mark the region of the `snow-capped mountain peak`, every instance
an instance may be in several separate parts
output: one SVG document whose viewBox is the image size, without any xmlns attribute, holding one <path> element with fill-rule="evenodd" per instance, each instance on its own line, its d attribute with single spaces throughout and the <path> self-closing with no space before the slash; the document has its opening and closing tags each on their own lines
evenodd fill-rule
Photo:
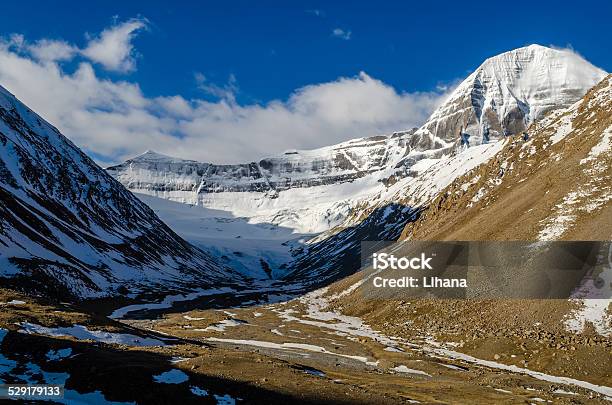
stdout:
<svg viewBox="0 0 612 405">
<path fill-rule="evenodd" d="M 585 94 L 587 90 L 606 77 L 606 72 L 596 67 L 571 50 L 567 49 L 555 49 L 538 45 L 529 45 L 488 58 L 470 75 L 466 78 L 448 98 L 432 115 L 420 131 L 448 141 L 462 140 L 463 143 L 476 144 L 507 135 L 521 132 L 532 122 L 541 118 L 552 109 L 566 108 Z"/>
<path fill-rule="evenodd" d="M 154 162 L 189 162 L 189 160 L 174 157 L 159 153 L 152 150 L 148 150 L 143 153 L 131 159 L 131 160 L 145 162 L 143 161 Z"/>
</svg>

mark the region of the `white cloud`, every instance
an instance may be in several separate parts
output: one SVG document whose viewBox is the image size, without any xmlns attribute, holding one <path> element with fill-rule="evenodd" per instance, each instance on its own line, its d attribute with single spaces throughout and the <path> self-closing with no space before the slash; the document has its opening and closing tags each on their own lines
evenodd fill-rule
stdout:
<svg viewBox="0 0 612 405">
<path fill-rule="evenodd" d="M 344 40 L 350 40 L 351 38 L 352 32 L 349 30 L 345 30 L 340 28 L 337 28 L 333 29 L 332 34 L 333 36 Z"/>
<path fill-rule="evenodd" d="M 78 50 L 78 48 L 62 40 L 55 40 L 43 39 L 27 46 L 27 50 L 33 57 L 42 62 L 46 62 L 63 61 L 72 59 Z"/>
<path fill-rule="evenodd" d="M 150 149 L 173 156 L 220 163 L 251 161 L 295 148 L 307 149 L 328 145 L 350 139 L 410 128 L 422 123 L 444 96 L 441 92 L 419 93 L 399 93 L 392 87 L 362 72 L 354 77 L 344 77 L 330 82 L 306 86 L 297 90 L 286 100 L 276 100 L 263 104 L 239 104 L 233 96 L 237 90 L 235 77 L 231 77 L 226 85 L 216 86 L 203 76 L 199 77 L 206 90 L 219 98 L 213 101 L 202 99 L 188 100 L 179 95 L 152 98 L 144 96 L 137 83 L 101 78 L 90 61 L 81 61 L 76 70 L 67 72 L 59 62 L 65 54 L 49 51 L 44 57 L 22 49 L 28 42 L 14 38 L 0 40 L 0 83 L 59 129 L 79 146 L 96 154 L 100 162 L 115 163 Z"/>
<path fill-rule="evenodd" d="M 131 20 L 118 24 L 106 29 L 97 37 L 91 39 L 84 50 L 82 50 L 82 54 L 94 62 L 98 63 L 108 70 L 122 72 L 128 72 L 135 69 L 135 55 L 131 41 L 138 31 L 144 29 L 147 25 L 147 20 L 143 19 L 131 19 Z"/>
</svg>

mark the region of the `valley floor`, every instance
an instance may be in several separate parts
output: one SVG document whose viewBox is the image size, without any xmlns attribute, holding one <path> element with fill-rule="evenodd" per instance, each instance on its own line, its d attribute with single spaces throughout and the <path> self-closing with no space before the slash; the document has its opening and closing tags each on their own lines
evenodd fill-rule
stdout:
<svg viewBox="0 0 612 405">
<path fill-rule="evenodd" d="M 468 345 L 453 342 L 439 343 L 429 334 L 395 337 L 373 330 L 360 319 L 331 311 L 329 291 L 322 289 L 290 301 L 262 304 L 253 303 L 246 294 L 242 306 L 225 308 L 213 295 L 201 296 L 189 301 L 175 301 L 165 305 L 143 304 L 113 311 L 115 319 L 66 304 L 47 302 L 0 289 L 0 380 L 12 383 L 57 383 L 66 385 L 66 403 L 106 403 L 110 401 L 134 403 L 287 403 L 294 400 L 303 403 L 601 403 L 612 400 L 610 368 L 601 368 L 596 358 L 591 359 L 592 369 L 549 375 L 519 361 L 508 341 L 503 349 L 490 342 L 488 353 L 480 348 L 480 356 L 471 355 Z M 603 348 L 603 361 L 610 352 L 610 339 L 599 338 L 590 352 L 575 351 L 570 356 L 590 356 Z M 559 348 L 542 350 L 542 359 L 546 355 L 568 356 L 570 352 Z M 277 301 L 281 294 L 271 294 L 272 302 Z"/>
</svg>

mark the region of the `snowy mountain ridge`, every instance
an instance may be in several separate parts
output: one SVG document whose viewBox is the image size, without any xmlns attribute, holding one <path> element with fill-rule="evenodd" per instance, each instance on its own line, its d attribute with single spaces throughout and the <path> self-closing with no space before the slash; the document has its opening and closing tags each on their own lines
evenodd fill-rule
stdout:
<svg viewBox="0 0 612 405">
<path fill-rule="evenodd" d="M 16 99 L 11 93 L 0 86 L 0 277 L 5 283 L 34 291 L 52 291 L 55 296 L 88 298 L 149 291 L 159 286 L 165 288 L 176 287 L 195 282 L 202 285 L 241 279 L 237 274 L 215 261 L 213 257 L 189 244 L 161 222 L 154 212 L 99 167 L 56 129 Z"/>
<path fill-rule="evenodd" d="M 379 136 L 351 140 L 335 145 L 312 150 L 298 150 L 288 151 L 281 155 L 243 164 L 214 164 L 181 159 L 163 155 L 153 151 L 148 151 L 117 166 L 110 167 L 106 170 L 130 189 L 141 189 L 160 192 L 167 191 L 192 191 L 198 193 L 241 192 L 272 192 L 270 196 L 290 188 L 309 187 L 351 181 L 398 164 L 410 147 L 408 143 L 412 130 L 387 136 Z"/>
<path fill-rule="evenodd" d="M 264 222 L 290 227 L 301 233 L 317 233 L 342 223 L 357 200 L 379 192 L 399 179 L 413 176 L 433 160 L 452 153 L 462 143 L 473 146 L 524 130 L 529 123 L 540 118 L 551 109 L 568 107 L 605 76 L 605 72 L 568 50 L 558 50 L 536 45 L 530 45 L 489 58 L 459 86 L 419 129 L 395 133 L 391 135 L 356 139 L 339 144 L 308 151 L 293 151 L 257 162 L 234 165 L 221 165 L 176 159 L 149 152 L 107 169 L 109 173 L 132 191 L 184 203 L 228 211 L 237 216 L 251 218 L 256 222 Z"/>
</svg>

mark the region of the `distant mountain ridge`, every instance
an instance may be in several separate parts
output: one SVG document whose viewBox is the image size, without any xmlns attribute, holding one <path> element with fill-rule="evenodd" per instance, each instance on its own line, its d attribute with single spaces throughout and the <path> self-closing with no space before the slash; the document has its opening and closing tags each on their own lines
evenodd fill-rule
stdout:
<svg viewBox="0 0 612 405">
<path fill-rule="evenodd" d="M 384 169 L 399 162 L 404 156 L 404 152 L 408 147 L 409 136 L 414 130 L 395 134 L 391 137 L 379 136 L 351 140 L 340 144 L 308 151 L 296 150 L 255 162 L 240 164 L 214 164 L 181 159 L 163 155 L 153 151 L 148 151 L 121 164 L 107 168 L 107 171 L 128 188 L 134 190 L 146 190 L 152 193 L 167 191 L 186 191 L 196 193 L 242 192 L 280 192 L 291 188 L 319 186 L 350 181 Z"/>
<path fill-rule="evenodd" d="M 436 151 L 438 155 L 462 142 L 474 145 L 522 131 L 534 120 L 542 118 L 550 110 L 567 107 L 584 95 L 586 91 L 605 77 L 606 73 L 569 50 L 558 50 L 536 45 L 530 45 L 489 58 L 460 84 L 456 89 L 419 129 L 395 133 L 391 135 L 356 139 L 330 146 L 306 151 L 294 151 L 255 162 L 231 165 L 223 165 L 185 160 L 169 157 L 150 151 L 106 170 L 130 189 L 155 195 L 159 192 L 182 191 L 197 193 L 238 192 L 281 192 L 290 188 L 319 186 L 352 181 L 376 172 L 387 171 L 387 175 L 405 175 L 414 163 Z"/>
</svg>

